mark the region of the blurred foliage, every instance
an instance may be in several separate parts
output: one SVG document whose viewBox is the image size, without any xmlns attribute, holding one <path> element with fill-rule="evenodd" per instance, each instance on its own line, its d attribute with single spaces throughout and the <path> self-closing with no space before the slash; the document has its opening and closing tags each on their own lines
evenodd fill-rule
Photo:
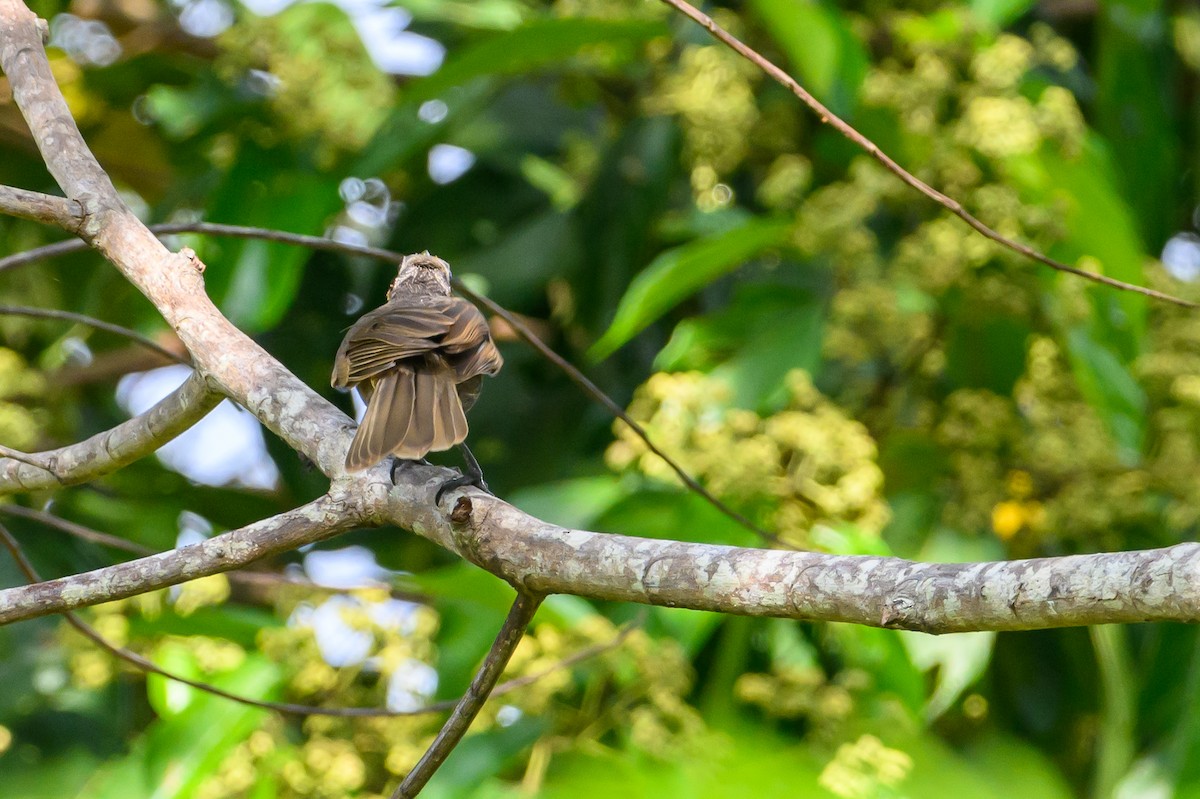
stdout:
<svg viewBox="0 0 1200 799">
<path fill-rule="evenodd" d="M 1158 546 L 1194 539 L 1200 519 L 1200 316 L 1047 271 L 981 238 L 818 122 L 795 98 L 661 3 L 608 0 L 399 0 L 395 3 L 233 3 L 228 0 L 35 0 L 52 27 L 51 64 L 84 133 L 130 203 L 148 221 L 203 219 L 277 228 L 442 255 L 470 285 L 530 319 L 556 348 L 587 371 L 707 488 L 793 546 L 956 562 Z M 505 678 L 538 677 L 494 701 L 424 794 L 432 797 L 731 796 L 1187 796 L 1200 792 L 1200 636 L 1185 625 L 943 636 L 621 606 L 557 596 L 545 603 Z M 1192 5 L 1129 0 L 1090 4 L 997 0 L 756 0 L 707 6 L 716 20 L 782 66 L 900 162 L 997 229 L 1080 267 L 1199 300 L 1200 238 L 1195 230 L 1200 14 Z M 217 577 L 86 611 L 102 635 L 176 672 L 254 697 L 320 705 L 412 709 L 461 694 L 504 616 L 510 589 L 409 533 L 365 530 L 265 565 L 279 577 L 264 584 Z M 0 627 L 0 772 L 5 797 L 236 799 L 384 797 L 437 732 L 439 715 L 299 719 L 232 703 L 127 667 L 54 619 Z M 472 441 L 496 492 L 544 519 L 613 532 L 740 545 L 763 543 L 681 487 L 666 465 L 533 352 L 497 327 L 507 364 L 472 413 Z M 384 296 L 388 266 L 274 244 L 176 236 L 206 259 L 208 289 L 225 313 L 311 386 L 326 393 L 329 364 L 345 326 Z M 34 450 L 79 440 L 123 419 L 113 383 L 156 364 L 126 342 L 82 326 L 15 318 L 0 320 L 0 444 Z M 321 494 L 325 481 L 268 436 L 280 480 L 272 490 L 197 484 L 150 458 L 91 485 L 14 499 L 158 550 L 252 521 Z M 3 273 L 0 300 L 87 312 L 169 342 L 170 334 L 149 304 L 93 254 L 80 254 Z M 11 527 L 47 576 L 111 564 L 116 554 L 20 518 Z M 56 190 L 0 82 L 0 183 Z M 293 578 L 356 552 L 355 589 L 318 588 Z M 36 224 L 0 218 L 0 255 L 61 238 Z M 564 668 L 563 659 L 594 645 L 600 653 Z M 2 584 L 20 583 L 18 570 L 0 559 Z M 400 42 L 411 66 L 388 73 Z"/>
</svg>

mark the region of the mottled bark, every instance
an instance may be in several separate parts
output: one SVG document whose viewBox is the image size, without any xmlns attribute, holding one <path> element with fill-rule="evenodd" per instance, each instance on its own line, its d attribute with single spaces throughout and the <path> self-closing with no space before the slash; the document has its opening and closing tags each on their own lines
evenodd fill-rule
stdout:
<svg viewBox="0 0 1200 799">
<path fill-rule="evenodd" d="M 225 319 L 203 292 L 203 266 L 191 252 L 169 253 L 125 206 L 86 147 L 49 73 L 35 17 L 17 0 L 0 0 L 0 62 L 49 168 L 80 215 L 77 233 L 105 256 L 152 301 L 189 351 L 197 370 L 193 391 L 207 385 L 234 399 L 332 479 L 331 494 L 301 508 L 191 546 L 75 576 L 0 591 L 0 624 L 108 601 L 238 567 L 259 558 L 327 538 L 359 524 L 394 524 L 417 532 L 532 594 L 558 593 L 751 615 L 853 622 L 937 632 L 1014 629 L 1114 622 L 1200 619 L 1200 545 L 1186 544 L 1167 549 L 999 563 L 925 564 L 894 559 L 727 547 L 565 529 L 529 516 L 499 500 L 470 489 L 450 493 L 442 510 L 432 500 L 448 471 L 417 465 L 400 470 L 397 485 L 390 483 L 387 464 L 348 477 L 342 467 L 354 424 Z M 93 449 L 90 441 L 59 451 L 55 472 L 85 479 L 120 463 L 118 453 L 146 453 L 163 429 L 140 417 L 110 431 Z M 59 481 L 38 467 L 0 460 L 0 478 L 7 487 L 50 487 Z M 164 423 L 185 426 L 192 418 L 163 410 Z M 194 414 L 207 398 L 189 405 Z"/>
<path fill-rule="evenodd" d="M 356 503 L 340 493 L 327 495 L 298 508 L 192 545 L 89 572 L 0 591 L 0 625 L 16 620 L 27 619 L 131 596 L 213 574 L 239 568 L 267 556 L 292 550 L 299 546 L 332 537 L 357 526 Z"/>
</svg>

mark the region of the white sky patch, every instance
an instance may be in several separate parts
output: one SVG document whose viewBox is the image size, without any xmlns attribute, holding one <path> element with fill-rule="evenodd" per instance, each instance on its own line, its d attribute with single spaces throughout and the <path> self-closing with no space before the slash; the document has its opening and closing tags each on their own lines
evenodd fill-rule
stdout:
<svg viewBox="0 0 1200 799">
<path fill-rule="evenodd" d="M 191 35 L 203 38 L 215 37 L 229 28 L 234 23 L 234 10 L 225 0 L 192 0 L 182 7 L 179 18 L 181 28 Z"/>
<path fill-rule="evenodd" d="M 169 467 L 198 483 L 217 486 L 233 485 L 254 489 L 269 490 L 275 488 L 280 478 L 278 469 L 267 452 L 261 425 L 252 415 L 225 400 L 195 425 L 157 451 L 158 458 Z M 143 413 L 182 384 L 192 372 L 190 368 L 178 365 L 124 376 L 118 383 L 116 397 L 119 404 L 132 415 Z"/>
<path fill-rule="evenodd" d="M 501 727 L 508 727 L 520 720 L 523 714 L 519 708 L 511 705 L 504 705 L 497 711 L 496 720 Z"/>
<path fill-rule="evenodd" d="M 418 76 L 431 74 L 439 68 L 445 58 L 445 47 L 434 39 L 406 30 L 412 20 L 411 14 L 402 8 L 388 7 L 388 0 L 333 0 L 350 18 L 370 56 L 381 70 L 393 74 Z M 273 16 L 291 5 L 297 0 L 241 0 L 243 6 L 259 16 Z"/>
<path fill-rule="evenodd" d="M 464 148 L 448 144 L 437 144 L 432 147 L 428 156 L 428 172 L 431 179 L 438 184 L 448 184 L 459 178 L 469 170 L 476 160 L 472 152 Z"/>
<path fill-rule="evenodd" d="M 309 605 L 302 605 L 295 610 L 289 620 L 289 624 L 311 628 L 322 658 L 331 666 L 344 667 L 360 664 L 370 655 L 374 645 L 374 636 L 368 631 L 355 628 L 346 622 L 342 612 L 359 610 L 360 604 L 356 599 L 343 596 L 332 596 L 315 608 Z"/>
<path fill-rule="evenodd" d="M 392 573 L 378 564 L 374 554 L 368 549 L 357 545 L 335 550 L 312 550 L 304 556 L 304 572 L 313 583 L 330 588 L 347 589 L 386 584 Z"/>
<path fill-rule="evenodd" d="M 1186 232 L 1177 234 L 1167 241 L 1163 249 L 1160 259 L 1171 275 L 1180 280 L 1190 282 L 1195 281 L 1200 275 L 1200 237 L 1193 233 Z"/>
<path fill-rule="evenodd" d="M 448 116 L 449 110 L 447 104 L 443 101 L 439 99 L 433 99 L 423 103 L 418 110 L 418 119 L 429 124 L 436 124 L 442 121 Z"/>
<path fill-rule="evenodd" d="M 410 658 L 400 663 L 392 674 L 388 681 L 386 705 L 389 710 L 399 712 L 419 710 L 424 707 L 437 690 L 438 682 L 438 675 L 435 669 L 422 661 Z"/>
</svg>

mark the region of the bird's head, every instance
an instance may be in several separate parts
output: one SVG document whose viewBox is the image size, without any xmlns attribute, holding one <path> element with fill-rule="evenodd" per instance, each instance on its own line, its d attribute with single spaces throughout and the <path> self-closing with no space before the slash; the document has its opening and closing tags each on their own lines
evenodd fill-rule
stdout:
<svg viewBox="0 0 1200 799">
<path fill-rule="evenodd" d="M 416 293 L 449 296 L 451 292 L 451 272 L 448 263 L 426 251 L 405 256 L 400 265 L 397 276 L 389 288 L 386 296 L 390 301 L 397 293 L 412 294 Z"/>
</svg>

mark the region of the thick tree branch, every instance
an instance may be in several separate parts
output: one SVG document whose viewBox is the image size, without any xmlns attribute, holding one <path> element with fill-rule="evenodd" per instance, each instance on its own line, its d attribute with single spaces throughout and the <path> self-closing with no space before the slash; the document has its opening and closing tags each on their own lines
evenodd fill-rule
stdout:
<svg viewBox="0 0 1200 799">
<path fill-rule="evenodd" d="M 194 372 L 181 386 L 146 412 L 81 442 L 54 450 L 31 454 L 23 461 L 12 458 L 0 458 L 0 494 L 26 490 L 41 490 L 86 482 L 114 471 L 153 452 L 200 420 L 223 398 L 208 387 L 202 376 Z"/>
<path fill-rule="evenodd" d="M 82 208 L 68 199 L 3 185 L 0 185 L 0 213 L 55 225 L 74 233 L 82 221 Z"/>
<path fill-rule="evenodd" d="M 459 702 L 447 700 L 430 704 L 418 709 L 401 711 L 371 707 L 323 707 L 262 700 L 230 692 L 209 683 L 189 678 L 163 668 L 133 651 L 110 643 L 93 627 L 76 614 L 68 611 L 62 614 L 69 624 L 97 646 L 136 668 L 232 701 L 289 715 L 349 718 L 400 717 L 425 715 L 454 710 Z M 609 641 L 584 648 L 535 673 L 510 680 L 496 687 L 489 695 L 499 696 L 532 684 L 546 676 L 618 647 L 633 630 L 634 626 L 626 625 Z M 0 541 L 8 550 L 19 568 L 32 584 L 42 580 L 15 538 L 5 526 L 0 523 Z M 243 573 L 235 572 L 230 575 L 235 576 Z"/>
<path fill-rule="evenodd" d="M 331 477 L 343 475 L 344 454 L 349 442 L 349 420 L 224 318 L 203 291 L 203 264 L 190 252 L 171 254 L 130 211 L 88 149 L 52 77 L 38 33 L 36 17 L 18 0 L 0 0 L 0 64 L 13 87 L 13 95 L 51 172 L 68 198 L 81 204 L 86 215 L 78 233 L 112 263 L 155 305 L 190 353 L 198 371 Z"/>
<path fill-rule="evenodd" d="M 214 537 L 200 543 L 80 574 L 0 591 L 0 625 L 127 597 L 205 576 L 238 568 L 262 558 L 332 537 L 361 525 L 361 512 L 352 495 L 341 488 L 301 507 Z"/>
<path fill-rule="evenodd" d="M 384 519 L 419 533 L 520 588 L 539 593 L 570 593 L 594 599 L 625 601 L 747 615 L 844 622 L 938 633 L 986 630 L 1017 630 L 1108 623 L 1200 619 L 1200 544 L 1189 543 L 1163 549 L 1001 562 L 963 563 L 920 563 L 894 558 L 755 549 L 633 537 L 567 529 L 538 520 L 482 492 L 461 490 L 446 496 L 458 501 L 448 518 L 433 507 L 432 496 L 439 483 L 427 472 L 428 482 L 400 485 L 392 494 Z"/>
<path fill-rule="evenodd" d="M 50 169 L 71 201 L 82 203 L 86 218 L 79 232 L 153 302 L 193 356 L 199 374 L 255 414 L 268 427 L 334 479 L 334 497 L 180 550 L 47 583 L 0 591 L 0 623 L 124 597 L 241 565 L 254 559 L 326 538 L 364 521 L 404 525 L 534 594 L 561 592 L 591 597 L 746 614 L 856 622 L 937 632 L 1014 629 L 1153 620 L 1200 621 L 1200 544 L 1184 544 L 1170 549 L 1000 563 L 921 564 L 895 559 L 732 548 L 567 530 L 533 518 L 478 491 L 455 491 L 458 503 L 448 515 L 434 505 L 433 497 L 447 470 L 421 466 L 402 470 L 398 486 L 390 485 L 386 464 L 347 479 L 342 466 L 352 423 L 227 321 L 204 295 L 202 265 L 191 253 L 170 254 L 125 206 L 85 146 L 49 73 L 34 17 L 18 0 L 0 0 L 0 62 Z"/>
</svg>

